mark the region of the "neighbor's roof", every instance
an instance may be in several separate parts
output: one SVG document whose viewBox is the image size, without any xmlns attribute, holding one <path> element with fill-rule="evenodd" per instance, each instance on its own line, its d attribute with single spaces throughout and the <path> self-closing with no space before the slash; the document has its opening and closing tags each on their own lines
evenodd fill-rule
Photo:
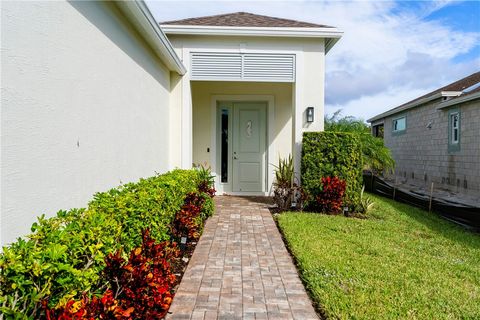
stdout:
<svg viewBox="0 0 480 320">
<path fill-rule="evenodd" d="M 330 26 L 320 24 L 280 18 L 254 14 L 245 12 L 238 12 L 234 13 L 224 14 L 178 20 L 163 22 L 159 24 L 164 25 L 178 25 L 201 26 L 221 26 L 244 27 L 277 27 L 300 28 L 333 28 Z"/>
<path fill-rule="evenodd" d="M 450 105 L 453 105 L 455 100 L 465 96 L 480 92 L 480 87 L 475 86 L 480 83 L 480 71 L 459 80 L 419 97 L 399 106 L 373 117 L 367 120 L 369 123 L 383 118 L 415 107 L 422 104 L 441 97 L 455 97 L 450 100 Z M 467 90 L 472 87 L 476 87 L 472 90 Z"/>
</svg>

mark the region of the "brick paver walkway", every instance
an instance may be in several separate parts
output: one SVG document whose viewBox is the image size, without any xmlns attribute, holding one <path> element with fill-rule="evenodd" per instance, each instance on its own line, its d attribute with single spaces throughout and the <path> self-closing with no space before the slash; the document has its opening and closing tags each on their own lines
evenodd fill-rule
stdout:
<svg viewBox="0 0 480 320">
<path fill-rule="evenodd" d="M 195 250 L 173 301 L 168 319 L 314 319 L 318 318 L 301 282 L 290 256 L 285 247 L 267 206 L 254 198 L 221 196 L 215 198 L 216 206 L 216 214 L 207 221 L 204 232 Z"/>
</svg>

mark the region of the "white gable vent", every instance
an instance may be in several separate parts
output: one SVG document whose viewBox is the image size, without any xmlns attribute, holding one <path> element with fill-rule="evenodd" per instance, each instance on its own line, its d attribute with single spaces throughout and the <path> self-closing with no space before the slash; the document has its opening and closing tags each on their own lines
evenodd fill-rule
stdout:
<svg viewBox="0 0 480 320">
<path fill-rule="evenodd" d="M 295 82 L 295 55 L 275 54 L 227 53 L 192 53 L 191 60 L 191 80 L 209 80 L 242 81 L 275 82 Z"/>
<path fill-rule="evenodd" d="M 192 79 L 222 80 L 226 79 L 231 80 L 235 80 L 241 78 L 242 70 L 242 58 L 240 55 L 230 54 L 193 54 L 192 55 L 192 65 L 191 69 L 192 75 Z"/>
<path fill-rule="evenodd" d="M 244 60 L 243 77 L 244 79 L 253 80 L 276 81 L 283 81 L 294 82 L 294 68 L 295 64 L 293 55 L 269 55 L 247 54 L 243 56 Z"/>
</svg>

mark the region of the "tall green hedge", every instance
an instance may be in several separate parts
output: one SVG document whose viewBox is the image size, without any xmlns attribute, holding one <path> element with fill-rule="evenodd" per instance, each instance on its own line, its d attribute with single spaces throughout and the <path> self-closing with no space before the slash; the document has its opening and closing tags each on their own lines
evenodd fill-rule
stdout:
<svg viewBox="0 0 480 320">
<path fill-rule="evenodd" d="M 321 187 L 321 177 L 326 176 L 336 176 L 346 181 L 345 203 L 353 210 L 358 206 L 362 184 L 362 154 L 360 141 L 356 135 L 351 133 L 331 132 L 304 132 L 303 137 L 301 167 L 301 173 L 302 187 L 309 193 Z"/>
<path fill-rule="evenodd" d="M 32 233 L 25 240 L 21 239 L 4 248 L 0 258 L 0 312 L 10 318 L 28 318 L 33 319 L 38 318 L 41 300 L 48 296 L 50 306 L 65 302 L 73 297 L 78 297 L 83 292 L 100 293 L 104 284 L 99 282 L 99 275 L 104 267 L 104 257 L 120 248 L 126 253 L 141 243 L 141 231 L 148 227 L 153 238 L 159 241 L 171 239 L 170 227 L 187 194 L 198 191 L 201 176 L 197 170 L 175 170 L 168 173 L 141 180 L 135 183 L 129 183 L 102 193 L 97 193 L 86 209 L 74 209 L 58 212 L 56 216 L 48 219 L 43 216 L 32 226 Z M 211 198 L 206 196 L 208 215 L 212 213 L 213 207 Z"/>
</svg>

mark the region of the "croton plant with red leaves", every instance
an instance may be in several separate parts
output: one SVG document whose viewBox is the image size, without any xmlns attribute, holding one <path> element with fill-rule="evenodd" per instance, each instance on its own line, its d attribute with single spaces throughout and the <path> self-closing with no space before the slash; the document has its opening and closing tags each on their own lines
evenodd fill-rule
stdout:
<svg viewBox="0 0 480 320">
<path fill-rule="evenodd" d="M 346 187 L 346 182 L 343 180 L 335 176 L 333 177 L 328 176 L 321 178 L 322 185 L 322 189 L 315 197 L 315 201 L 319 211 L 327 213 L 336 214 L 341 212 L 343 199 L 345 193 Z"/>
<path fill-rule="evenodd" d="M 90 300 L 85 296 L 79 301 L 70 300 L 63 308 L 53 309 L 49 309 L 46 305 L 46 300 L 44 304 L 46 319 L 51 320 L 75 320 L 86 319 L 90 320 L 99 319 L 131 319 L 132 313 L 134 311 L 134 307 L 130 307 L 126 309 L 121 307 L 118 300 L 114 298 L 114 294 L 111 290 L 107 290 L 101 298 L 97 297 L 94 297 Z"/>
<path fill-rule="evenodd" d="M 142 246 L 133 250 L 130 254 L 129 260 L 125 261 L 121 256 L 119 251 L 113 255 L 109 255 L 106 260 L 106 267 L 104 271 L 106 278 L 111 285 L 112 291 L 116 293 L 116 298 L 120 301 L 120 305 L 127 309 L 133 308 L 132 317 L 138 319 L 158 319 L 164 317 L 167 312 L 173 297 L 172 290 L 176 282 L 176 277 L 173 273 L 170 263 L 179 256 L 179 251 L 175 242 L 171 243 L 166 241 L 158 243 L 150 237 L 148 229 L 143 232 L 143 239 Z"/>
<path fill-rule="evenodd" d="M 211 181 L 203 180 L 199 185 L 199 192 L 202 192 L 208 194 L 210 197 L 214 197 L 216 192 L 216 190 L 213 186 L 212 182 Z"/>
<path fill-rule="evenodd" d="M 80 301 L 69 301 L 63 308 L 55 309 L 48 309 L 45 304 L 46 317 L 50 320 L 57 319 L 64 320 L 85 319 L 161 319 L 166 315 L 174 294 L 172 289 L 177 282 L 170 263 L 180 255 L 175 242 L 171 243 L 166 241 L 158 243 L 150 237 L 149 230 L 143 231 L 142 246 L 131 251 L 128 261 L 122 258 L 120 250 L 107 256 L 104 272 L 105 277 L 109 284 L 111 289 L 106 291 L 101 298 L 93 297 L 90 301 L 85 297 Z"/>
<path fill-rule="evenodd" d="M 176 238 L 187 237 L 191 241 L 196 241 L 200 236 L 201 229 L 203 222 L 200 216 L 205 199 L 196 193 L 190 193 L 186 198 L 184 204 L 181 209 L 176 215 L 172 227 L 172 233 Z"/>
</svg>

